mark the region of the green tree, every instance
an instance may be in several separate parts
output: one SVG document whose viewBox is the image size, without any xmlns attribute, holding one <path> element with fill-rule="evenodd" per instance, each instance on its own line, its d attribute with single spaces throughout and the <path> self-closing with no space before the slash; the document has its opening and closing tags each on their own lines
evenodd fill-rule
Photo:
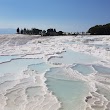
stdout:
<svg viewBox="0 0 110 110">
<path fill-rule="evenodd" d="M 25 27 L 23 32 L 25 33 L 23 34 L 27 34 L 27 31 Z"/>
<path fill-rule="evenodd" d="M 59 30 L 58 35 L 63 35 L 63 33 L 64 32 L 60 31 Z"/>
<path fill-rule="evenodd" d="M 25 33 L 24 32 L 22 28 L 21 30 L 21 34 Z"/>
<path fill-rule="evenodd" d="M 17 34 L 21 33 L 20 32 L 19 26 L 16 31 L 17 31 Z"/>
<path fill-rule="evenodd" d="M 97 25 L 93 27 L 92 27 L 88 30 L 88 34 L 89 33 L 92 35 L 110 35 L 110 22 L 109 24 L 101 25 Z"/>
<path fill-rule="evenodd" d="M 56 29 L 52 30 L 55 32 L 56 32 Z"/>
</svg>

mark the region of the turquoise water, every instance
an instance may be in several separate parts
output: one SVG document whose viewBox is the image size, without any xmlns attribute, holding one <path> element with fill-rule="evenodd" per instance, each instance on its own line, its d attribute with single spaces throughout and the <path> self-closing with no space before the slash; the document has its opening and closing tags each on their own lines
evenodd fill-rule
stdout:
<svg viewBox="0 0 110 110">
<path fill-rule="evenodd" d="M 61 110 L 81 110 L 81 109 L 83 110 L 84 108 L 84 97 L 88 94 L 88 90 L 89 91 L 87 86 L 84 82 L 80 81 L 75 81 L 71 79 L 70 79 L 66 76 L 67 74 L 63 69 L 59 68 L 53 68 L 48 72 L 46 73 L 46 77 L 47 79 L 46 83 L 48 88 L 49 88 L 50 91 L 53 91 L 53 95 L 54 93 L 58 98 L 61 103 L 62 101 L 62 106 Z"/>
<path fill-rule="evenodd" d="M 89 63 L 93 63 L 97 61 L 99 61 L 99 59 L 93 56 L 86 54 L 78 52 L 75 52 L 71 50 L 67 50 L 67 51 L 61 54 L 62 57 L 63 55 L 63 58 L 54 58 L 50 59 L 50 62 L 57 63 L 69 64 L 78 63 L 85 63 L 83 64 Z"/>
<path fill-rule="evenodd" d="M 0 63 L 8 61 L 12 60 L 10 59 L 20 58 L 20 56 L 0 56 Z"/>
<path fill-rule="evenodd" d="M 53 91 L 53 95 L 54 94 L 58 97 L 59 101 L 63 102 L 62 103 L 62 107 L 61 110 L 82 110 L 80 109 L 84 110 L 84 98 L 88 93 L 88 89 L 85 83 L 84 85 L 84 82 L 76 81 L 60 80 L 49 78 L 47 76 L 47 80 L 46 83 L 49 89 L 49 90 Z"/>
<path fill-rule="evenodd" d="M 44 63 L 39 63 L 41 64 L 31 65 L 28 67 L 29 69 L 37 71 L 38 73 L 42 73 L 49 69 L 50 67 L 48 64 Z"/>
<path fill-rule="evenodd" d="M 71 80 L 71 76 L 70 78 L 63 68 L 50 68 L 50 72 L 49 70 L 46 74 L 46 77 L 54 78 L 58 79 Z"/>
<path fill-rule="evenodd" d="M 90 66 L 79 64 L 76 65 L 72 67 L 73 70 L 77 70 L 78 72 L 84 74 L 82 75 L 87 75 L 93 73 L 94 72 L 92 68 Z"/>
<path fill-rule="evenodd" d="M 29 65 L 41 63 L 44 61 L 41 59 L 20 59 L 18 60 L 14 60 L 10 62 L 6 63 L 0 65 L 0 73 L 4 73 L 2 74 L 7 73 L 18 73 L 22 71 L 22 70 L 26 70 L 28 66 Z"/>
<path fill-rule="evenodd" d="M 93 65 L 93 68 L 99 73 L 106 74 L 110 74 L 110 68 L 99 65 Z"/>
</svg>

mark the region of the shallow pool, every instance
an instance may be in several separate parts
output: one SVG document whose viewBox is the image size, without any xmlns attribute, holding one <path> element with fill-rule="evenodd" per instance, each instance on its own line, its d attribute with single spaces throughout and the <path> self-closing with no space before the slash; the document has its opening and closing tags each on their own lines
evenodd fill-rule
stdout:
<svg viewBox="0 0 110 110">
<path fill-rule="evenodd" d="M 43 73 L 47 70 L 49 70 L 50 66 L 48 64 L 44 63 L 38 63 L 40 64 L 29 65 L 28 69 L 29 67 L 29 69 L 37 71 L 39 73 Z"/>
<path fill-rule="evenodd" d="M 4 62 L 9 61 L 12 59 L 20 58 L 20 56 L 0 56 L 0 63 Z"/>
<path fill-rule="evenodd" d="M 50 62 L 55 63 L 60 63 L 67 64 L 80 63 L 88 64 L 89 63 L 93 63 L 99 61 L 99 59 L 91 55 L 86 54 L 78 52 L 73 51 L 71 50 L 67 50 L 67 51 L 61 54 L 61 56 L 64 58 L 52 58 L 51 57 Z"/>
<path fill-rule="evenodd" d="M 98 73 L 105 74 L 110 74 L 110 68 L 102 66 L 103 65 L 93 65 L 93 67 Z"/>
<path fill-rule="evenodd" d="M 60 68 L 53 68 L 55 69 L 51 69 L 51 71 L 46 73 L 46 77 L 47 79 L 46 83 L 48 88 L 49 88 L 50 91 L 52 91 L 62 104 L 62 106 L 61 110 L 82 110 L 80 109 L 84 110 L 85 105 L 84 101 L 84 97 L 87 95 L 88 95 L 89 90 L 87 84 L 81 81 L 76 81 L 72 79 L 70 79 L 67 77 L 65 76 L 68 74 L 64 73 L 64 71 Z"/>
<path fill-rule="evenodd" d="M 78 72 L 84 74 L 82 75 L 87 75 L 93 73 L 94 72 L 91 66 L 80 64 L 78 64 L 72 67 L 73 70 L 77 70 Z"/>
<path fill-rule="evenodd" d="M 12 60 L 11 62 L 0 64 L 0 74 L 9 73 L 18 73 L 22 71 L 27 69 L 28 65 L 36 64 L 41 63 L 44 61 L 41 59 L 19 59 L 17 60 Z"/>
</svg>

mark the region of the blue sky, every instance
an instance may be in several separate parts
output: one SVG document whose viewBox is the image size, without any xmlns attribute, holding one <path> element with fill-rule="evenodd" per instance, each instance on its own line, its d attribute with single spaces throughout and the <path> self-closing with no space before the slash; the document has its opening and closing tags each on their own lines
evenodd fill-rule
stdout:
<svg viewBox="0 0 110 110">
<path fill-rule="evenodd" d="M 68 32 L 83 31 L 87 31 L 90 27 L 95 25 L 98 24 L 105 24 L 110 22 L 110 0 L 0 0 L 0 28 L 16 28 L 18 27 L 23 28 L 25 27 L 30 28 L 34 27 L 42 29 L 52 28 L 56 28 L 58 30 L 62 30 Z"/>
</svg>

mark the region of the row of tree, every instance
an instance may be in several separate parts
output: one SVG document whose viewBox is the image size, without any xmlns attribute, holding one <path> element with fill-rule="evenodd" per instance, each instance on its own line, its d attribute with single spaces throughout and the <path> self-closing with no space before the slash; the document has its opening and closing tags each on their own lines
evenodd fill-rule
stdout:
<svg viewBox="0 0 110 110">
<path fill-rule="evenodd" d="M 89 34 L 94 35 L 110 35 L 110 23 L 103 25 L 97 25 L 95 26 L 90 28 L 87 32 L 86 34 L 86 32 L 78 33 L 79 32 L 75 33 L 71 34 L 73 33 L 65 33 L 62 31 L 58 31 L 57 33 L 56 29 L 51 28 L 46 30 L 47 31 L 43 30 L 34 28 L 30 29 L 25 29 L 27 28 L 21 29 L 17 28 L 17 30 L 16 30 L 18 34 L 23 34 L 36 35 L 47 36 L 51 36 L 66 35 L 85 35 Z"/>
<path fill-rule="evenodd" d="M 36 35 L 47 36 L 51 36 L 64 35 L 64 32 L 60 31 L 57 32 L 56 29 L 51 29 L 53 28 L 47 29 L 47 31 L 34 28 L 30 29 L 25 29 L 27 28 L 21 29 L 17 28 L 17 30 L 16 30 L 18 34 L 23 34 Z"/>
<path fill-rule="evenodd" d="M 101 25 L 97 25 L 93 27 L 92 27 L 88 30 L 88 34 L 89 33 L 92 35 L 110 35 L 110 22 L 109 24 Z"/>
</svg>

